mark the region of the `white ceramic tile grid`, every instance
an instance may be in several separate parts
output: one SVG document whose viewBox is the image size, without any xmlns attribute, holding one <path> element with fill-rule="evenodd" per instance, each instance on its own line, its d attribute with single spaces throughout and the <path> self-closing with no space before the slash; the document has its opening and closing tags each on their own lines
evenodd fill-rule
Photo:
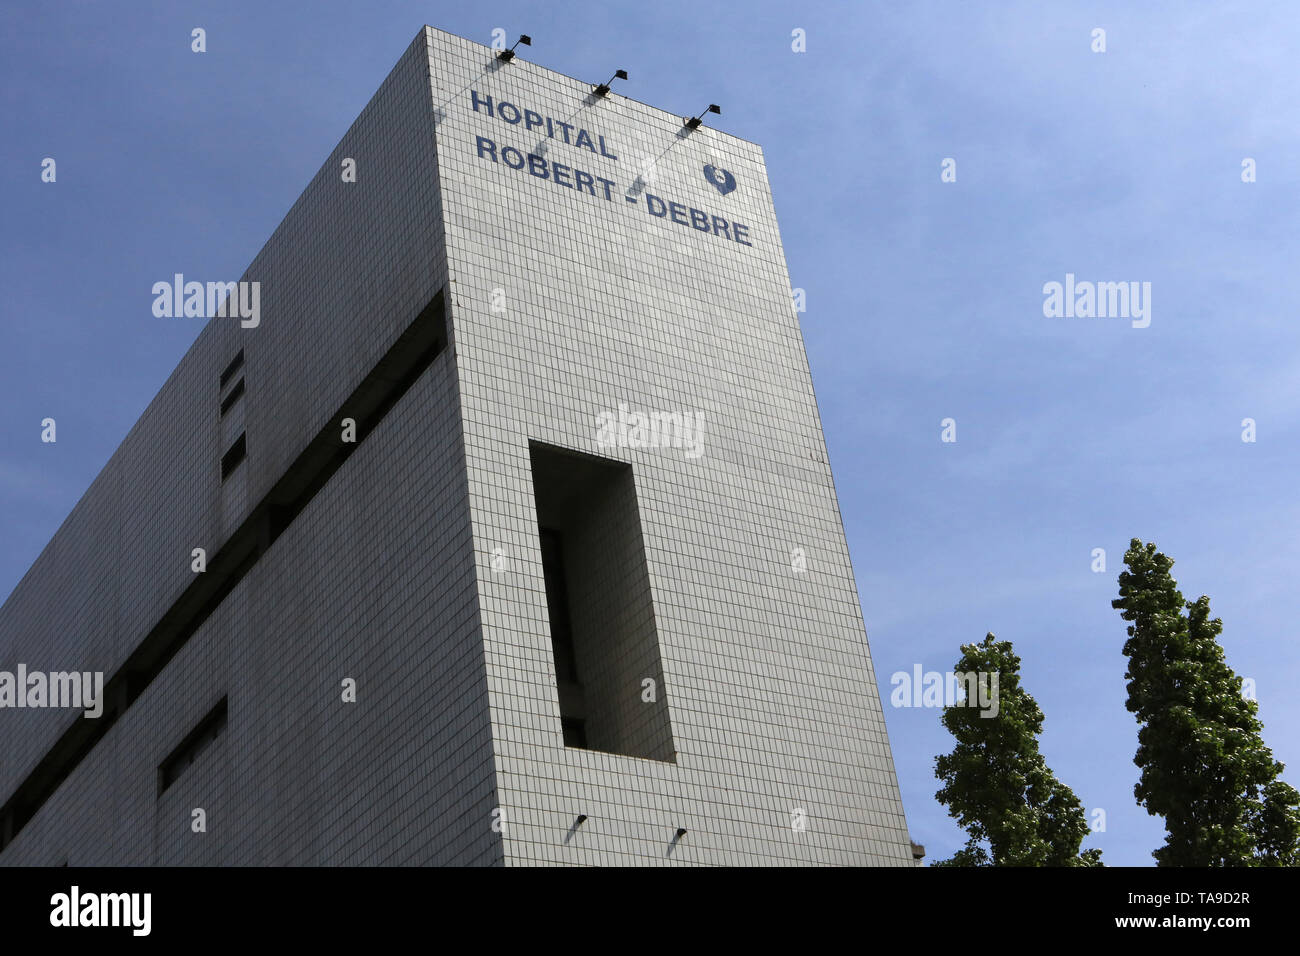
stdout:
<svg viewBox="0 0 1300 956">
<path fill-rule="evenodd" d="M 262 283 L 262 326 L 213 319 L 0 613 L 0 665 L 113 672 L 191 580 L 190 548 L 224 542 L 436 291 L 448 287 L 453 341 L 7 848 L 0 863 L 909 864 L 906 829 L 760 150 L 706 127 L 680 138 L 681 119 L 616 95 L 587 103 L 588 86 L 522 61 L 500 67 L 485 46 L 424 29 L 241 278 Z M 561 741 L 528 453 L 531 438 L 632 464 L 676 763 L 565 749 Z M 600 447 L 595 416 L 623 405 L 635 411 L 702 414 L 701 449 Z M 7 797 L 73 718 L 66 710 L 0 711 L 0 794 Z M 227 731 L 160 798 L 157 765 L 221 695 L 230 701 Z M 467 89 L 588 131 L 592 151 L 471 108 Z M 217 376 L 243 347 L 247 392 L 229 420 L 219 420 Z M 223 486 L 217 462 L 239 429 L 247 433 L 248 459 Z M 505 165 L 505 147 L 543 154 L 547 179 Z M 679 204 L 678 221 L 648 215 L 646 192 Z M 704 179 L 704 164 L 730 171 L 737 187 L 724 193 Z M 339 702 L 342 677 L 358 680 L 358 704 Z M 554 182 L 555 162 L 571 182 L 590 175 L 590 192 Z M 343 158 L 357 159 L 358 183 L 340 183 Z M 476 155 L 478 135 L 493 139 L 498 162 Z M 208 812 L 207 834 L 188 828 L 195 806 Z M 793 549 L 807 553 L 806 573 L 791 570 Z M 734 242 L 735 222 L 747 224 L 750 247 Z M 807 812 L 806 832 L 790 827 L 795 808 Z M 636 659 L 610 674 L 621 682 L 641 664 Z M 506 813 L 503 834 L 490 827 L 498 806 Z M 489 568 L 498 548 L 506 570 Z"/>
<path fill-rule="evenodd" d="M 761 152 L 757 146 L 704 127 L 684 135 L 682 119 L 615 94 L 594 100 L 589 85 L 523 61 L 501 64 L 484 46 L 431 29 L 429 47 L 469 479 L 508 863 L 911 864 L 903 813 Z M 677 761 L 673 764 L 563 747 L 531 487 L 530 438 L 633 464 Z M 601 447 L 596 416 L 622 405 L 633 411 L 702 415 L 701 449 Z M 646 193 L 680 205 L 676 220 L 651 215 Z M 730 171 L 736 188 L 724 192 L 705 178 L 705 165 Z M 506 555 L 507 573 L 487 571 L 496 548 Z M 794 549 L 806 554 L 807 572 L 793 571 Z M 748 247 L 734 241 L 736 222 L 747 225 Z M 796 809 L 806 813 L 806 830 L 792 826 Z M 569 835 L 579 813 L 590 819 Z"/>
<path fill-rule="evenodd" d="M 0 864 L 259 864 L 495 863 L 502 861 L 501 838 L 488 827 L 495 787 L 454 360 L 448 349 L 418 380 L 0 856 Z M 230 319 L 213 319 L 85 497 L 0 612 L 0 665 L 113 671 L 191 580 L 190 551 L 196 545 L 215 551 L 446 281 L 424 33 L 420 34 L 242 278 L 261 282 L 261 326 L 246 330 Z M 74 715 L 66 710 L 0 711 L 0 786 L 6 799 Z M 218 414 L 220 373 L 242 347 L 247 391 L 240 404 L 249 458 L 223 487 L 217 465 L 231 435 Z M 223 694 L 228 698 L 227 730 L 160 797 L 157 766 Z M 357 160 L 357 183 L 341 182 L 342 158 Z M 342 703 L 343 678 L 357 680 L 358 703 Z M 207 833 L 192 832 L 193 809 L 207 813 Z"/>
</svg>

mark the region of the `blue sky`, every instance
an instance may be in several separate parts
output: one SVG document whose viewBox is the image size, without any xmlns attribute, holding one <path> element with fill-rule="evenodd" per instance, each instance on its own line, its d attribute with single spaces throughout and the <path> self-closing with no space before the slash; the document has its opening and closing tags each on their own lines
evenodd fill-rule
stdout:
<svg viewBox="0 0 1300 956">
<path fill-rule="evenodd" d="M 0 383 L 0 595 L 20 579 L 192 342 L 199 325 L 153 320 L 148 289 L 160 276 L 240 274 L 424 22 L 487 43 L 495 27 L 534 37 L 523 57 L 594 83 L 627 68 L 625 94 L 683 115 L 719 103 L 712 125 L 763 145 L 794 286 L 806 289 L 805 335 L 911 832 L 933 860 L 953 853 L 964 837 L 934 799 L 933 756 L 952 747 L 935 710 L 888 707 L 892 672 L 952 669 L 960 646 L 993 631 L 1021 654 L 1024 682 L 1046 713 L 1043 753 L 1088 808 L 1106 810 L 1106 831 L 1089 838 L 1109 864 L 1149 865 L 1164 828 L 1134 803 L 1136 725 L 1124 707 L 1124 624 L 1110 605 L 1128 538 L 1152 539 L 1178 562 L 1174 571 L 1187 598 L 1209 593 L 1231 667 L 1256 681 L 1266 741 L 1300 787 L 1300 672 L 1293 628 L 1300 602 L 1296 485 L 1300 366 L 1294 205 L 1300 192 L 1299 19 L 1290 3 L 788 3 L 363 3 L 229 1 L 218 3 L 21 3 L 0 7 L 0 181 L 3 185 Z M 1141 330 L 1118 318 L 1044 318 L 1042 286 L 1069 273 L 1082 280 L 1151 282 L 1151 325 Z M 192 27 L 207 29 L 208 53 L 189 52 Z M 43 157 L 58 160 L 58 183 L 39 182 Z M 58 443 L 40 443 L 40 421 L 57 418 Z M 940 442 L 940 420 L 956 419 L 957 442 Z M 956 159 L 957 182 L 940 182 L 940 161 Z M 1243 158 L 1256 160 L 1258 182 L 1241 182 Z M 1089 569 L 1096 547 L 1107 549 L 1107 572 Z M 806 30 L 807 53 L 791 52 L 793 29 Z M 1257 421 L 1257 442 L 1241 441 L 1243 418 Z M 1092 29 L 1106 30 L 1106 53 L 1092 53 Z"/>
</svg>

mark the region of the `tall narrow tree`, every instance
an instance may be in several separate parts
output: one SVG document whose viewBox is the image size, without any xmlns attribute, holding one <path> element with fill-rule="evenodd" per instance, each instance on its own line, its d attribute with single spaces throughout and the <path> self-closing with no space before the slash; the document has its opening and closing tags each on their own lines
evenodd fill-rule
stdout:
<svg viewBox="0 0 1300 956">
<path fill-rule="evenodd" d="M 970 696 L 943 709 L 942 722 L 958 741 L 952 754 L 936 757 L 935 772 L 945 784 L 935 797 L 969 834 L 967 845 L 950 859 L 933 864 L 937 866 L 1101 866 L 1101 850 L 1093 849 L 1080 854 L 1080 844 L 1089 831 L 1083 807 L 1073 792 L 1054 777 L 1037 748 L 1044 717 L 1036 702 L 1020 685 L 1020 659 L 1007 641 L 998 642 L 990 632 L 981 644 L 962 645 L 957 675 L 977 674 L 987 689 L 996 689 L 995 706 L 983 707 Z"/>
<path fill-rule="evenodd" d="M 1167 843 L 1152 854 L 1161 866 L 1300 865 L 1300 794 L 1279 778 L 1283 768 L 1262 741 L 1257 702 L 1244 698 L 1242 681 L 1226 663 L 1218 638 L 1223 622 L 1211 618 L 1208 596 L 1186 603 L 1170 572 L 1174 561 L 1135 537 L 1125 555 L 1126 570 L 1119 575 L 1119 598 L 1111 603 L 1130 624 L 1123 652 L 1128 658 L 1128 707 L 1141 725 L 1134 763 L 1142 770 L 1134 795 L 1150 814 L 1165 817 Z"/>
</svg>

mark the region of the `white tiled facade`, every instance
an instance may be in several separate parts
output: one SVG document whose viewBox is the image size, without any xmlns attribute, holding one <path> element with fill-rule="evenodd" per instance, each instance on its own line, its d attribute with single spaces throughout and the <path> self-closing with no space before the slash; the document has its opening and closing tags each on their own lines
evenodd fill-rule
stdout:
<svg viewBox="0 0 1300 956">
<path fill-rule="evenodd" d="M 425 27 L 242 278 L 262 282 L 262 325 L 214 319 L 0 613 L 0 667 L 116 670 L 191 582 L 190 548 L 218 549 L 320 433 L 435 293 L 443 290 L 450 341 L 109 730 L 0 850 L 0 864 L 127 863 L 911 865 L 906 825 L 761 150 L 754 145 L 623 97 L 517 59 L 505 64 L 487 47 Z M 564 746 L 538 531 L 530 442 L 630 464 L 633 483 L 606 503 L 616 519 L 571 557 L 590 589 L 582 600 L 615 649 L 586 679 L 603 690 L 594 707 L 640 757 Z M 9 800 L 76 717 L 67 711 L 0 710 L 0 801 Z M 158 763 L 223 695 L 228 701 L 228 727 L 161 796 Z M 635 414 L 680 416 L 696 425 L 690 444 L 649 447 L 611 441 L 599 422 Z M 225 421 L 217 414 L 219 373 L 242 347 L 248 392 Z M 237 429 L 247 433 L 248 458 L 224 484 L 216 464 Z M 357 679 L 357 703 L 339 701 L 342 678 Z M 193 834 L 189 814 L 202 805 L 209 832 Z M 357 182 L 341 181 L 343 159 L 357 160 Z M 633 548 L 636 572 L 614 552 Z"/>
</svg>

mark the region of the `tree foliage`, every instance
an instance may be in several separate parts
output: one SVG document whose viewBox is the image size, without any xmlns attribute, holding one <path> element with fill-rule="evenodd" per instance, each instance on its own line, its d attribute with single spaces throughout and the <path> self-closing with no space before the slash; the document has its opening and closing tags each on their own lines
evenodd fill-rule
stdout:
<svg viewBox="0 0 1300 956">
<path fill-rule="evenodd" d="M 1130 624 L 1123 652 L 1128 658 L 1127 708 L 1141 725 L 1134 763 L 1142 770 L 1134 795 L 1150 814 L 1164 817 L 1168 839 L 1153 855 L 1161 866 L 1300 865 L 1300 793 L 1279 779 L 1283 768 L 1262 741 L 1256 702 L 1243 697 L 1241 680 L 1226 663 L 1218 638 L 1223 622 L 1211 617 L 1208 597 L 1186 602 L 1170 572 L 1174 562 L 1150 544 L 1134 538 L 1125 556 L 1126 570 L 1119 575 L 1119 598 L 1111 603 Z"/>
<path fill-rule="evenodd" d="M 949 859 L 932 865 L 942 866 L 1100 866 L 1100 849 L 1080 853 L 1080 845 L 1089 831 L 1083 807 L 1073 791 L 1055 778 L 1037 748 L 1044 717 L 1035 700 L 1020 685 L 1020 660 L 1009 641 L 998 642 L 990 632 L 982 643 L 963 645 L 956 673 L 998 674 L 996 716 L 989 716 L 967 699 L 945 708 L 941 720 L 958 742 L 952 753 L 935 758 L 935 773 L 945 783 L 935 796 L 969 835 L 966 846 Z"/>
</svg>

